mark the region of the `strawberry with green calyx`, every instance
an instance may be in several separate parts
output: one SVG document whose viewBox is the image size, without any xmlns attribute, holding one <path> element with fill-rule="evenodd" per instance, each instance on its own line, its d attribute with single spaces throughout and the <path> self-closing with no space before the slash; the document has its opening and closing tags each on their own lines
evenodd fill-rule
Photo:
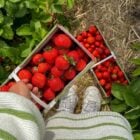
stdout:
<svg viewBox="0 0 140 140">
<path fill-rule="evenodd" d="M 67 80 L 71 80 L 76 76 L 76 72 L 74 68 L 69 68 L 69 69 L 65 71 L 64 76 L 65 79 Z"/>
<path fill-rule="evenodd" d="M 35 65 L 37 65 L 42 62 L 44 61 L 43 55 L 40 53 L 35 54 L 32 58 L 32 62 L 31 63 Z"/>
<path fill-rule="evenodd" d="M 47 63 L 50 64 L 54 64 L 55 60 L 58 55 L 58 50 L 54 48 L 52 48 L 43 52 L 43 56 Z"/>
<path fill-rule="evenodd" d="M 27 69 L 22 69 L 18 72 L 18 76 L 21 80 L 26 79 L 28 79 L 30 81 L 32 77 L 32 73 Z"/>
<path fill-rule="evenodd" d="M 55 94 L 54 91 L 51 90 L 51 88 L 49 88 L 45 90 L 43 94 L 43 96 L 46 101 L 50 101 L 54 99 L 55 98 Z"/>
<path fill-rule="evenodd" d="M 38 72 L 41 73 L 45 73 L 50 69 L 50 65 L 47 63 L 40 63 L 38 66 Z"/>
<path fill-rule="evenodd" d="M 46 84 L 47 83 L 47 79 L 45 75 L 41 73 L 35 73 L 32 78 L 31 81 L 33 85 L 34 86 L 39 88 L 43 88 Z"/>
<path fill-rule="evenodd" d="M 57 48 L 68 49 L 72 46 L 72 41 L 69 36 L 68 36 L 65 34 L 61 33 L 56 35 L 53 37 L 53 42 Z"/>
<path fill-rule="evenodd" d="M 66 55 L 60 55 L 56 58 L 55 62 L 55 66 L 60 70 L 67 70 L 70 66 L 69 60 L 68 59 Z"/>
<path fill-rule="evenodd" d="M 64 82 L 58 77 L 54 77 L 48 80 L 48 84 L 51 89 L 52 90 L 56 92 L 61 91 L 64 87 Z"/>
<path fill-rule="evenodd" d="M 54 67 L 51 68 L 51 74 L 55 77 L 59 77 L 63 75 L 63 71 L 58 69 L 55 65 Z"/>
<path fill-rule="evenodd" d="M 85 68 L 87 63 L 86 62 L 84 59 L 83 59 L 79 60 L 79 61 L 76 65 L 76 69 L 77 71 L 81 71 Z"/>
</svg>

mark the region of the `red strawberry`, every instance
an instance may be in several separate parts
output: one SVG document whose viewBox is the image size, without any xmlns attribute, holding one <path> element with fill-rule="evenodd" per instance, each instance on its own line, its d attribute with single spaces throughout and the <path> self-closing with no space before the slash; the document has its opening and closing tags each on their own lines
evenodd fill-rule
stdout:
<svg viewBox="0 0 140 140">
<path fill-rule="evenodd" d="M 108 55 L 110 55 L 110 51 L 107 47 L 105 50 L 105 54 Z"/>
<path fill-rule="evenodd" d="M 66 57 L 61 55 L 57 57 L 55 61 L 55 66 L 60 70 L 64 70 L 68 69 L 70 65 Z"/>
<path fill-rule="evenodd" d="M 94 50 L 92 54 L 94 57 L 99 57 L 100 56 L 98 51 L 96 50 Z"/>
<path fill-rule="evenodd" d="M 58 55 L 58 50 L 54 48 L 49 50 L 48 50 L 43 53 L 43 57 L 45 58 L 46 62 L 50 64 L 54 64 L 55 60 Z"/>
<path fill-rule="evenodd" d="M 98 79 L 101 79 L 102 77 L 102 73 L 101 72 L 97 72 L 95 73 Z"/>
<path fill-rule="evenodd" d="M 102 41 L 102 36 L 100 35 L 96 35 L 95 39 L 98 41 Z"/>
<path fill-rule="evenodd" d="M 81 34 L 83 38 L 86 38 L 87 36 L 87 32 L 85 31 L 84 30 Z"/>
<path fill-rule="evenodd" d="M 112 74 L 111 77 L 114 81 L 117 80 L 117 75 L 116 74 Z"/>
<path fill-rule="evenodd" d="M 76 69 L 77 71 L 81 71 L 85 68 L 87 63 L 86 62 L 84 59 L 83 59 L 79 60 L 79 61 L 76 65 Z"/>
<path fill-rule="evenodd" d="M 58 68 L 54 66 L 53 68 L 52 66 L 51 73 L 54 77 L 58 77 L 62 76 L 63 72 L 63 71 L 58 69 Z"/>
<path fill-rule="evenodd" d="M 22 69 L 18 72 L 18 76 L 21 80 L 24 79 L 28 79 L 30 81 L 32 77 L 32 75 L 30 71 L 26 69 Z"/>
<path fill-rule="evenodd" d="M 46 101 L 50 101 L 54 99 L 55 98 L 55 94 L 50 88 L 46 90 L 45 90 L 43 94 L 43 96 Z"/>
<path fill-rule="evenodd" d="M 87 42 L 90 44 L 93 44 L 95 42 L 95 38 L 91 36 L 87 38 Z"/>
<path fill-rule="evenodd" d="M 72 50 L 74 51 L 71 51 L 67 54 L 68 56 L 69 57 L 75 62 L 77 63 L 78 62 L 80 57 L 79 56 L 78 52 L 76 50 Z"/>
<path fill-rule="evenodd" d="M 96 41 L 95 44 L 95 46 L 99 47 L 100 46 L 100 42 Z"/>
<path fill-rule="evenodd" d="M 106 82 L 104 79 L 102 79 L 99 81 L 102 87 L 103 86 L 107 83 Z"/>
<path fill-rule="evenodd" d="M 38 72 L 41 73 L 45 73 L 50 69 L 50 65 L 47 63 L 40 63 L 38 66 Z"/>
<path fill-rule="evenodd" d="M 107 90 L 111 90 L 111 84 L 109 83 L 108 82 L 105 86 L 106 91 Z"/>
<path fill-rule="evenodd" d="M 76 50 L 80 58 L 84 57 L 85 54 L 83 50 L 79 48 L 76 49 L 78 50 Z"/>
<path fill-rule="evenodd" d="M 51 89 L 52 90 L 56 92 L 57 92 L 63 89 L 64 88 L 64 84 L 62 80 L 60 78 L 56 77 L 57 78 L 53 78 L 48 80 L 48 84 Z"/>
<path fill-rule="evenodd" d="M 106 71 L 104 72 L 103 73 L 103 78 L 108 79 L 110 77 L 110 73 Z"/>
<path fill-rule="evenodd" d="M 58 49 L 59 56 L 60 55 L 66 55 L 69 51 L 69 49 Z"/>
<path fill-rule="evenodd" d="M 72 68 L 68 69 L 66 72 L 65 70 L 64 77 L 67 81 L 68 80 L 72 80 L 76 75 L 76 71 Z"/>
<path fill-rule="evenodd" d="M 89 27 L 89 32 L 93 34 L 95 34 L 97 30 L 95 26 L 94 27 L 93 25 Z"/>
<path fill-rule="evenodd" d="M 79 41 L 82 41 L 83 39 L 84 38 L 80 35 L 79 35 L 75 38 Z"/>
<path fill-rule="evenodd" d="M 54 43 L 56 47 L 66 49 L 70 48 L 72 45 L 72 41 L 69 36 L 68 36 L 65 34 L 61 34 L 63 33 L 56 35 L 53 39 L 53 43 Z"/>
<path fill-rule="evenodd" d="M 32 78 L 32 82 L 33 86 L 35 86 L 39 88 L 42 88 L 46 85 L 47 79 L 45 75 L 41 73 L 35 73 Z"/>
<path fill-rule="evenodd" d="M 43 55 L 39 53 L 35 54 L 32 58 L 32 62 L 34 65 L 38 65 L 39 63 L 44 61 Z"/>
<path fill-rule="evenodd" d="M 120 72 L 119 70 L 118 75 L 120 78 L 124 76 L 123 72 L 121 70 Z"/>
<path fill-rule="evenodd" d="M 2 85 L 4 86 L 0 86 L 0 91 L 9 91 L 9 86 L 7 85 Z"/>
</svg>

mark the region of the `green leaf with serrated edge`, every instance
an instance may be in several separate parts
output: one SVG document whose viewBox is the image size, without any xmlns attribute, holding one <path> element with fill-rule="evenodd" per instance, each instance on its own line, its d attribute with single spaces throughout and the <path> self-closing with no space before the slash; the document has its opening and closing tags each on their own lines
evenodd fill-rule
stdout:
<svg viewBox="0 0 140 140">
<path fill-rule="evenodd" d="M 140 116 L 140 106 L 138 106 L 126 112 L 125 113 L 124 115 L 127 119 L 132 120 L 138 119 Z"/>
<path fill-rule="evenodd" d="M 10 2 L 15 3 L 22 1 L 20 0 L 9 0 Z"/>
<path fill-rule="evenodd" d="M 4 25 L 3 28 L 3 32 L 1 36 L 5 39 L 12 40 L 14 36 L 14 33 L 11 26 Z"/>
<path fill-rule="evenodd" d="M 0 29 L 0 37 L 3 33 L 3 29 Z"/>
<path fill-rule="evenodd" d="M 53 13 L 59 13 L 60 14 L 61 13 L 62 15 L 63 11 L 62 6 L 58 4 L 53 4 L 51 7 Z"/>
<path fill-rule="evenodd" d="M 4 17 L 1 11 L 0 12 L 0 24 L 4 22 Z"/>
<path fill-rule="evenodd" d="M 5 3 L 5 1 L 4 0 L 0 0 L 0 8 L 3 8 Z"/>
<path fill-rule="evenodd" d="M 16 34 L 20 36 L 27 36 L 32 35 L 33 32 L 32 32 L 29 24 L 25 24 L 21 26 L 16 30 Z"/>
<path fill-rule="evenodd" d="M 67 0 L 67 5 L 70 10 L 74 5 L 74 0 Z"/>
<path fill-rule="evenodd" d="M 132 75 L 135 77 L 140 75 L 140 67 L 138 68 L 137 68 L 133 71 Z"/>
<path fill-rule="evenodd" d="M 127 90 L 126 86 L 119 84 L 116 83 L 112 85 L 112 90 L 111 88 L 113 96 L 120 100 L 124 100 L 123 97 L 124 92 L 128 91 Z"/>
<path fill-rule="evenodd" d="M 140 140 L 140 133 L 135 133 L 133 134 L 134 140 Z"/>
<path fill-rule="evenodd" d="M 140 58 L 135 58 L 137 59 L 132 59 L 131 62 L 137 65 L 140 65 Z"/>
<path fill-rule="evenodd" d="M 117 99 L 113 99 L 115 100 L 112 100 L 110 106 L 112 111 L 119 112 L 120 113 L 126 111 L 128 107 L 125 103 L 126 102 L 121 101 Z"/>
</svg>

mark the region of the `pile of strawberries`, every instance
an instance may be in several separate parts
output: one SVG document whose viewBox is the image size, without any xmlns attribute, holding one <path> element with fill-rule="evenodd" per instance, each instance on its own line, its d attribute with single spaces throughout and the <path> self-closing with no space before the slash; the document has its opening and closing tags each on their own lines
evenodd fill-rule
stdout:
<svg viewBox="0 0 140 140">
<path fill-rule="evenodd" d="M 97 60 L 98 61 L 99 61 L 105 58 L 111 54 L 110 50 L 109 50 L 104 41 L 102 36 L 98 30 L 95 26 L 90 26 L 88 30 L 87 31 L 83 31 L 81 34 L 77 35 L 76 39 L 92 54 L 93 58 Z"/>
<path fill-rule="evenodd" d="M 128 84 L 128 81 L 126 79 L 124 74 L 120 68 L 117 64 L 114 58 L 110 58 L 110 59 L 104 62 L 97 66 L 93 69 L 100 84 L 103 88 L 105 91 L 107 96 L 110 96 L 111 94 L 111 89 L 112 83 L 117 83 Z"/>
<path fill-rule="evenodd" d="M 20 70 L 17 75 L 21 80 L 24 79 L 28 79 L 28 80 L 34 87 L 38 87 L 41 92 L 41 97 L 40 97 L 43 101 L 48 102 L 54 99 L 59 92 L 63 89 L 65 85 L 69 83 L 78 73 L 84 69 L 89 61 L 89 58 L 82 49 L 75 44 L 70 38 L 70 37 L 65 34 L 61 32 L 57 32 L 52 38 L 46 46 L 39 52 L 32 56 L 31 60 L 26 67 Z M 3 91 L 7 91 L 11 85 L 9 87 L 9 83 L 0 88 Z"/>
</svg>

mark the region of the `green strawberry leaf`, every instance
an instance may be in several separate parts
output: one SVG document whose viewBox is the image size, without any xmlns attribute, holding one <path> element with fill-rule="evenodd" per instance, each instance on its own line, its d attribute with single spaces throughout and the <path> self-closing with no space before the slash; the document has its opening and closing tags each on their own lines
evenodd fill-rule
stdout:
<svg viewBox="0 0 140 140">
<path fill-rule="evenodd" d="M 122 101 L 124 100 L 123 95 L 126 91 L 127 93 L 127 89 L 126 86 L 119 84 L 116 83 L 112 85 L 112 92 L 113 96 Z"/>
<path fill-rule="evenodd" d="M 70 10 L 74 5 L 74 0 L 67 0 L 67 5 Z"/>
<path fill-rule="evenodd" d="M 5 1 L 4 0 L 0 0 L 0 8 L 3 8 L 5 3 Z"/>
<path fill-rule="evenodd" d="M 29 24 L 25 24 L 21 26 L 16 30 L 16 34 L 20 36 L 28 36 L 33 34 L 31 33 L 33 33 Z"/>
<path fill-rule="evenodd" d="M 53 4 L 51 7 L 53 13 L 60 13 L 58 14 L 63 13 L 62 5 L 57 4 Z"/>
<path fill-rule="evenodd" d="M 113 99 L 115 100 L 112 100 L 110 106 L 111 104 L 111 110 L 117 112 L 121 113 L 122 112 L 126 111 L 128 107 L 125 103 L 126 102 L 121 101 L 117 99 Z"/>
<path fill-rule="evenodd" d="M 132 120 L 138 119 L 140 116 L 140 106 L 138 106 L 126 112 L 125 113 L 124 115 L 127 119 Z"/>
<path fill-rule="evenodd" d="M 140 67 L 137 67 L 139 68 L 135 68 L 137 69 L 133 71 L 132 75 L 135 77 L 139 76 L 140 74 Z"/>
<path fill-rule="evenodd" d="M 1 36 L 5 39 L 12 40 L 14 36 L 14 33 L 11 26 L 5 25 L 3 27 L 3 32 Z"/>
</svg>

